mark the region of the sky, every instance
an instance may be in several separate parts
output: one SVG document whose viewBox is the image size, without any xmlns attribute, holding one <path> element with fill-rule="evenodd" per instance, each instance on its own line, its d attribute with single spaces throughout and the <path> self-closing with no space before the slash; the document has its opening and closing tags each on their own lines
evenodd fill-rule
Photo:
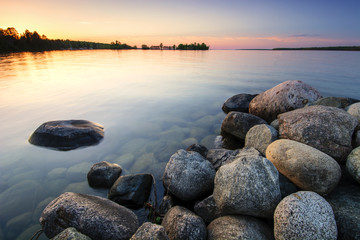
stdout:
<svg viewBox="0 0 360 240">
<path fill-rule="evenodd" d="M 1 2 L 0 28 L 14 27 L 22 34 L 26 29 L 46 35 L 50 39 L 65 39 L 91 41 L 109 43 L 116 40 L 130 45 L 139 47 L 143 44 L 152 45 L 171 45 L 182 43 L 205 42 L 212 49 L 257 49 L 283 47 L 344 46 L 360 45 L 360 0 L 180 0 L 63 0 L 5 0 Z"/>
</svg>

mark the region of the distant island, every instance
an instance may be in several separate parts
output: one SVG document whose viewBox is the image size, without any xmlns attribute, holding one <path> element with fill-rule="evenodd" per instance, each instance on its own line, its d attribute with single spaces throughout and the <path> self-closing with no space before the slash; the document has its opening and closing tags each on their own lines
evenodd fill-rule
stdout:
<svg viewBox="0 0 360 240">
<path fill-rule="evenodd" d="M 19 34 L 17 30 L 12 27 L 5 29 L 0 29 L 0 53 L 14 52 L 35 51 L 63 50 L 82 49 L 138 49 L 137 46 L 131 46 L 125 43 L 122 43 L 118 41 L 112 42 L 110 44 L 106 43 L 100 43 L 84 41 L 77 41 L 57 39 L 49 39 L 44 35 L 39 35 L 36 31 L 32 32 L 26 29 L 23 34 Z M 162 43 L 158 46 L 154 46 L 148 47 L 147 45 L 143 44 L 141 49 L 172 50 L 207 50 L 210 48 L 204 43 L 180 44 L 176 47 L 175 45 L 171 46 L 165 46 L 164 47 Z"/>
</svg>

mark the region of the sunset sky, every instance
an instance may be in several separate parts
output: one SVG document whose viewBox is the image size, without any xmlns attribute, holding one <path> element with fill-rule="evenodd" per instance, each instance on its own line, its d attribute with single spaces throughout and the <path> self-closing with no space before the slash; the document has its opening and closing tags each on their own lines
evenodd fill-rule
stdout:
<svg viewBox="0 0 360 240">
<path fill-rule="evenodd" d="M 131 45 L 141 46 L 141 44 L 156 45 L 160 44 L 169 45 L 182 43 L 205 42 L 213 49 L 233 49 L 258 48 L 328 46 L 349 45 L 360 45 L 360 0 L 209 0 L 93 0 L 10 0 L 1 2 L 0 28 L 15 27 L 20 34 L 26 29 L 44 34 L 51 39 L 59 38 L 64 39 L 93 41 L 109 43 L 116 40 Z"/>
</svg>

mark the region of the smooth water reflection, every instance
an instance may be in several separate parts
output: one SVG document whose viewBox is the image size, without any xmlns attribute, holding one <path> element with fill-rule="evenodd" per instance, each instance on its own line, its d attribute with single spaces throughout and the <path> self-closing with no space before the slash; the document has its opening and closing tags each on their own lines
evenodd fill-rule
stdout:
<svg viewBox="0 0 360 240">
<path fill-rule="evenodd" d="M 193 143 L 201 143 L 211 148 L 214 138 L 220 131 L 221 122 L 225 116 L 221 110 L 222 103 L 229 97 L 238 93 L 258 93 L 289 79 L 301 80 L 315 87 L 325 96 L 345 96 L 360 99 L 360 52 L 278 51 L 153 51 L 131 50 L 120 51 L 104 50 L 58 51 L 38 53 L 21 53 L 0 55 L 0 119 L 1 123 L 0 150 L 0 239 L 27 239 L 40 228 L 38 221 L 41 212 L 48 202 L 62 193 L 68 191 L 94 194 L 106 197 L 106 190 L 96 190 L 89 187 L 86 180 L 86 175 L 91 165 L 102 160 L 121 164 L 125 173 L 152 172 L 161 186 L 162 172 L 169 158 L 177 149 L 184 148 Z M 27 142 L 28 137 L 42 123 L 49 120 L 83 119 L 101 123 L 105 128 L 105 138 L 99 145 L 66 152 L 61 152 L 33 146 Z"/>
</svg>

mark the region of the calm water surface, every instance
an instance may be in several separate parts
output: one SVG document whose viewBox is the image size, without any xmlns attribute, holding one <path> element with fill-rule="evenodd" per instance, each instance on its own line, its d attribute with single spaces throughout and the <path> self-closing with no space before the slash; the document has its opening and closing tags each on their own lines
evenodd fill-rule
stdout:
<svg viewBox="0 0 360 240">
<path fill-rule="evenodd" d="M 341 96 L 360 98 L 360 52 L 306 51 L 156 51 L 128 50 L 124 51 L 102 50 L 58 51 L 39 53 L 21 53 L 0 55 L 0 239 L 29 239 L 40 227 L 38 220 L 43 209 L 52 199 L 67 191 L 93 194 L 106 197 L 107 190 L 94 190 L 87 185 L 86 174 L 94 163 L 104 160 L 120 164 L 124 170 L 124 174 L 131 173 L 150 172 L 157 178 L 160 196 L 162 194 L 161 181 L 162 172 L 169 158 L 177 149 L 184 148 L 193 143 L 201 143 L 211 148 L 215 137 L 220 131 L 220 126 L 225 115 L 221 110 L 222 103 L 230 96 L 240 93 L 258 93 L 287 80 L 301 80 L 315 87 L 325 96 Z M 105 127 L 105 138 L 99 145 L 65 152 L 57 151 L 34 146 L 28 143 L 28 138 L 37 127 L 47 120 L 84 119 L 100 123 Z"/>
</svg>

